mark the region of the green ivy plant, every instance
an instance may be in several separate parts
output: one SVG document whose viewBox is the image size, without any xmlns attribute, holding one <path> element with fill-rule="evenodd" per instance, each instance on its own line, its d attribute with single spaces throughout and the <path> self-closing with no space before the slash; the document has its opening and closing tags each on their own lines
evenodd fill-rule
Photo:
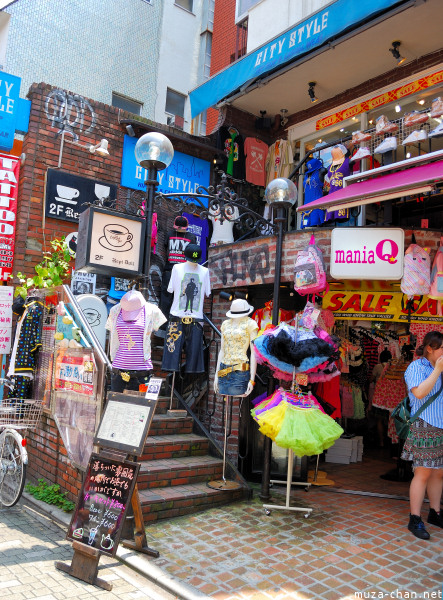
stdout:
<svg viewBox="0 0 443 600">
<path fill-rule="evenodd" d="M 56 506 L 66 512 L 72 512 L 76 506 L 73 502 L 66 498 L 66 492 L 60 492 L 60 486 L 56 484 L 49 485 L 44 479 L 39 479 L 37 485 L 33 485 L 29 483 L 25 486 L 26 491 L 37 499 Z"/>
<path fill-rule="evenodd" d="M 69 263 L 72 258 L 64 237 L 60 239 L 53 239 L 50 243 L 52 250 L 44 253 L 42 261 L 34 267 L 36 274 L 32 277 L 28 277 L 19 271 L 16 276 L 21 284 L 15 288 L 15 296 L 21 295 L 25 300 L 31 290 L 35 288 L 37 289 L 48 288 L 62 285 L 70 273 L 70 267 Z"/>
</svg>

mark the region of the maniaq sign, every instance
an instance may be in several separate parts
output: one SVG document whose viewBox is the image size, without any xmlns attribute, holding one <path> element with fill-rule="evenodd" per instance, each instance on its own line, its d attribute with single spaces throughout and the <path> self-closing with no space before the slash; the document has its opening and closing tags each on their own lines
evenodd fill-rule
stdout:
<svg viewBox="0 0 443 600">
<path fill-rule="evenodd" d="M 10 155 L 0 154 L 0 279 L 6 281 L 12 273 L 15 239 L 18 185 L 20 165 L 20 160 L 16 157 Z"/>
<path fill-rule="evenodd" d="M 331 249 L 330 270 L 332 278 L 341 279 L 365 279 L 388 280 L 400 280 L 403 275 L 404 241 L 404 231 L 399 228 L 383 229 L 359 228 L 333 229 L 331 237 Z"/>
</svg>

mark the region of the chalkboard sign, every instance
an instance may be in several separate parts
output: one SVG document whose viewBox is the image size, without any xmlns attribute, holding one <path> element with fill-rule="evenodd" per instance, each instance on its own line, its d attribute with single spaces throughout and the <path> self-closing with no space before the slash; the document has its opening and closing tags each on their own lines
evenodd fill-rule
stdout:
<svg viewBox="0 0 443 600">
<path fill-rule="evenodd" d="M 79 541 L 92 547 L 107 555 L 114 556 L 119 542 L 127 508 L 130 503 L 140 464 L 129 461 L 116 460 L 92 453 L 75 511 L 68 530 L 67 539 Z"/>
</svg>

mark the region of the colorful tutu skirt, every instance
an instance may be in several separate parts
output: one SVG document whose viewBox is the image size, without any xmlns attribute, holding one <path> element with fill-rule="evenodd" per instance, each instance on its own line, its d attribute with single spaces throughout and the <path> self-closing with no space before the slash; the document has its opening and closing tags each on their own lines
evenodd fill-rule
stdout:
<svg viewBox="0 0 443 600">
<path fill-rule="evenodd" d="M 269 437 L 279 446 L 293 450 L 294 454 L 300 457 L 320 454 L 332 445 L 343 434 L 343 429 L 331 418 L 326 414 L 312 394 L 296 394 L 279 390 L 271 396 L 265 399 L 250 412 L 258 424 L 260 432 Z"/>
</svg>

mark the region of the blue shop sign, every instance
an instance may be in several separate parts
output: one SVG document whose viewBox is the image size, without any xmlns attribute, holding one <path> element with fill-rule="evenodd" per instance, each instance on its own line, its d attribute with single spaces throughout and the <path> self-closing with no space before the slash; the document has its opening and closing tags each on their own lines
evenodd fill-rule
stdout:
<svg viewBox="0 0 443 600">
<path fill-rule="evenodd" d="M 373 0 L 365 2 L 359 2 L 355 0 L 337 0 L 323 9 L 317 12 L 242 58 L 205 82 L 190 93 L 191 115 L 194 118 L 209 107 L 213 106 L 243 86 L 251 84 L 257 79 L 286 64 L 316 49 L 347 31 L 373 18 L 378 14 L 401 3 L 403 0 Z"/>
<path fill-rule="evenodd" d="M 156 190 L 163 193 L 194 193 L 199 186 L 208 187 L 210 183 L 210 162 L 180 152 L 174 151 L 174 156 L 172 161 L 168 168 L 158 172 L 157 180 L 160 182 Z M 147 171 L 136 162 L 134 151 L 137 140 L 136 138 L 125 135 L 124 139 L 121 178 L 121 185 L 132 189 L 146 191 L 145 181 L 148 177 Z"/>
<path fill-rule="evenodd" d="M 17 120 L 19 109 L 19 98 L 21 79 L 17 77 L 0 71 L 0 150 L 10 151 L 13 146 Z"/>
</svg>

